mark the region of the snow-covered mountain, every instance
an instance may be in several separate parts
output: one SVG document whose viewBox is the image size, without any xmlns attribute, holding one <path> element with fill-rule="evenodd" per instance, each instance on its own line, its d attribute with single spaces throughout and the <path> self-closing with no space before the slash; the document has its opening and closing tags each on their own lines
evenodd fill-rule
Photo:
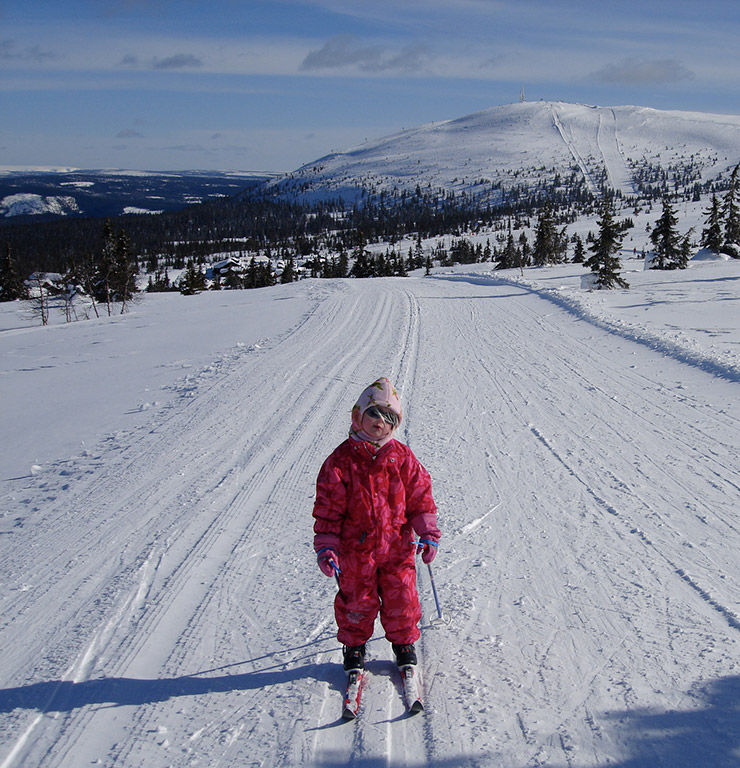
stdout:
<svg viewBox="0 0 740 768">
<path fill-rule="evenodd" d="M 740 162 L 740 116 L 657 110 L 638 106 L 601 107 L 555 102 L 534 102 L 500 106 L 460 118 L 409 129 L 318 160 L 271 184 L 280 194 L 307 200 L 341 197 L 350 202 L 366 194 L 421 191 L 436 194 L 454 191 L 497 202 L 506 191 L 582 187 L 594 192 L 605 184 L 627 196 L 663 183 L 685 189 L 719 179 Z"/>
</svg>

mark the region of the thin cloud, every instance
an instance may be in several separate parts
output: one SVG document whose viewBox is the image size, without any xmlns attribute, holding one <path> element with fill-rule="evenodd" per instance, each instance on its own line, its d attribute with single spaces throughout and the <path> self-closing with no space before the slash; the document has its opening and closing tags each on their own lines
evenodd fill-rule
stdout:
<svg viewBox="0 0 740 768">
<path fill-rule="evenodd" d="M 143 134 L 133 129 L 125 129 L 120 131 L 116 134 L 116 138 L 124 139 L 125 138 L 144 138 Z"/>
<path fill-rule="evenodd" d="M 391 52 L 381 46 L 375 45 L 364 45 L 353 35 L 339 35 L 329 39 L 320 49 L 309 52 L 299 67 L 303 71 L 332 70 L 355 68 L 365 72 L 390 72 L 394 71 L 415 72 L 423 69 L 427 58 L 427 50 L 425 46 L 418 44 L 407 46 L 399 51 Z"/>
<path fill-rule="evenodd" d="M 152 65 L 152 69 L 163 70 L 203 67 L 203 62 L 198 58 L 191 54 L 177 54 L 161 60 L 155 59 Z"/>
<path fill-rule="evenodd" d="M 0 41 L 0 59 L 7 60 L 13 60 L 38 63 L 44 63 L 58 59 L 60 55 L 42 49 L 39 45 L 29 46 L 19 49 L 15 40 L 7 39 Z"/>
<path fill-rule="evenodd" d="M 197 152 L 210 153 L 210 150 L 199 144 L 181 144 L 179 145 L 174 145 L 161 147 L 163 151 L 169 151 L 186 152 L 190 153 Z"/>
<path fill-rule="evenodd" d="M 335 69 L 350 66 L 358 66 L 362 68 L 371 68 L 377 66 L 383 54 L 382 48 L 374 46 L 359 46 L 357 39 L 350 35 L 339 35 L 328 40 L 321 49 L 309 53 L 302 63 L 300 68 L 305 71 L 324 69 Z"/>
<path fill-rule="evenodd" d="M 132 54 L 127 54 L 120 60 L 120 66 L 136 69 L 140 68 L 156 70 L 170 70 L 199 68 L 203 66 L 203 61 L 199 58 L 192 54 L 177 54 L 163 58 L 153 57 L 143 60 Z"/>
<path fill-rule="evenodd" d="M 591 74 L 590 78 L 602 83 L 630 85 L 673 83 L 694 79 L 696 74 L 675 59 L 652 60 L 641 58 L 625 58 L 618 62 L 605 65 L 599 70 Z"/>
</svg>

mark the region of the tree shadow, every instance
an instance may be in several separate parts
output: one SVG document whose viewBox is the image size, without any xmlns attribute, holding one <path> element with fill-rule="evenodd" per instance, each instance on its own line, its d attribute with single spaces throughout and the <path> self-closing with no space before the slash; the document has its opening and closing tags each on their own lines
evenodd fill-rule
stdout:
<svg viewBox="0 0 740 768">
<path fill-rule="evenodd" d="M 636 710 L 626 713 L 610 713 L 607 718 L 628 725 L 630 758 L 616 764 L 613 768 L 654 768 L 659 765 L 674 768 L 738 768 L 740 764 L 740 676 L 731 676 L 695 685 L 688 695 L 705 703 L 701 708 L 688 710 Z"/>
<path fill-rule="evenodd" d="M 693 709 L 667 710 L 647 708 L 605 713 L 603 717 L 614 724 L 613 742 L 622 742 L 627 757 L 607 762 L 611 768 L 738 768 L 740 764 L 740 676 L 732 676 L 694 685 L 688 694 L 689 698 L 704 705 Z M 567 768 L 561 763 L 548 763 L 548 768 Z M 594 768 L 605 764 L 602 759 L 592 763 Z"/>
</svg>

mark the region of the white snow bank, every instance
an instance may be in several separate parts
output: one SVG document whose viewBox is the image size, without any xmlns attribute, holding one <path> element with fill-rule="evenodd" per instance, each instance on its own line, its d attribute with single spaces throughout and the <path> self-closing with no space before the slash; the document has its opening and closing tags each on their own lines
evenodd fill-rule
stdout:
<svg viewBox="0 0 740 768">
<path fill-rule="evenodd" d="M 689 269 L 661 271 L 636 269 L 629 261 L 622 275 L 630 285 L 630 289 L 593 292 L 587 291 L 589 274 L 581 265 L 573 264 L 525 270 L 523 278 L 517 270 L 494 270 L 488 264 L 472 271 L 470 265 L 440 271 L 439 276 L 524 286 L 569 311 L 579 318 L 611 332 L 640 343 L 683 362 L 698 366 L 716 375 L 740 382 L 740 260 L 717 258 L 692 261 Z"/>
<path fill-rule="evenodd" d="M 692 261 L 730 261 L 730 256 L 726 254 L 716 252 L 706 248 L 701 248 L 692 259 Z"/>
</svg>

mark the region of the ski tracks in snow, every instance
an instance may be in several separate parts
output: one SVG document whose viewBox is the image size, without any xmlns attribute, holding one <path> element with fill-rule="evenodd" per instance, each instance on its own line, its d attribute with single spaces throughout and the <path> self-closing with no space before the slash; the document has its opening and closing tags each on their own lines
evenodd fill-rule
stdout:
<svg viewBox="0 0 740 768">
<path fill-rule="evenodd" d="M 453 337 L 470 338 L 470 344 L 458 347 L 452 384 L 468 395 L 458 403 L 453 391 L 437 392 L 438 401 L 448 404 L 429 431 L 452 436 L 431 475 L 439 477 L 444 465 L 458 467 L 454 478 L 445 477 L 440 500 L 463 501 L 464 508 L 445 509 L 457 531 L 439 566 L 454 592 L 457 616 L 452 632 L 463 647 L 481 649 L 476 655 L 452 648 L 450 679 L 466 681 L 468 698 L 479 697 L 487 728 L 495 720 L 490 711 L 503 712 L 496 738 L 499 765 L 591 765 L 589 755 L 617 761 L 627 737 L 606 713 L 675 702 L 701 677 L 721 677 L 734 669 L 733 651 L 737 646 L 737 569 L 733 564 L 739 534 L 734 517 L 738 487 L 735 459 L 739 422 L 724 402 L 716 406 L 702 396 L 712 376 L 651 354 L 642 357 L 640 348 L 574 320 L 518 288 L 494 281 L 460 290 L 468 296 L 469 327 L 461 313 L 434 316 L 438 327 L 428 330 L 449 350 Z M 682 386 L 679 398 L 667 382 L 684 375 L 697 386 Z M 464 489 L 484 490 L 489 484 L 496 509 L 491 515 L 486 499 Z M 418 378 L 444 389 L 446 381 L 429 369 Z M 470 729 L 469 747 L 486 738 Z M 508 692 L 491 682 L 497 678 L 508 686 Z"/>
<path fill-rule="evenodd" d="M 600 196 L 602 184 L 598 179 L 606 172 L 605 184 L 629 196 L 635 192 L 632 176 L 619 142 L 617 130 L 617 114 L 612 108 L 594 107 L 588 123 L 582 126 L 576 121 L 561 119 L 558 105 L 550 104 L 553 124 L 582 173 L 589 190 L 596 196 Z M 595 125 L 590 123 L 591 118 L 595 120 Z"/>
<path fill-rule="evenodd" d="M 403 766 L 587 766 L 655 756 L 629 729 L 639 712 L 697 707 L 689 692 L 701 681 L 731 675 L 737 654 L 740 577 L 735 559 L 740 533 L 734 510 L 740 485 L 736 465 L 738 422 L 732 402 L 718 408 L 702 394 L 711 375 L 579 320 L 518 285 L 411 279 L 320 282 L 313 308 L 291 332 L 223 360 L 212 372 L 187 383 L 187 394 L 145 427 L 118 435 L 27 484 L 24 503 L 35 511 L 23 533 L 24 551 L 8 553 L 0 637 L 17 673 L 0 694 L 7 737 L 0 768 L 210 766 L 384 765 Z M 432 474 L 444 537 L 435 569 L 443 607 L 455 618 L 450 627 L 433 631 L 427 618 L 436 615 L 426 572 L 419 573 L 424 617 L 420 649 L 425 677 L 425 713 L 406 717 L 387 642 L 378 633 L 369 644 L 369 678 L 359 719 L 349 724 L 339 722 L 344 676 L 330 608 L 336 586 L 315 567 L 310 518 L 316 474 L 323 459 L 345 436 L 356 395 L 378 375 L 389 375 L 400 388 L 406 412 L 401 434 Z M 687 369 L 693 374 L 679 390 L 670 385 Z"/>
<path fill-rule="evenodd" d="M 388 374 L 406 388 L 414 384 L 419 308 L 401 280 L 391 285 L 373 281 L 362 291 L 341 283 L 325 293 L 301 324 L 284 337 L 244 353 L 205 383 L 188 382 L 188 392 L 161 422 L 117 439 L 98 453 L 63 465 L 64 493 L 50 489 L 54 479 L 43 480 L 36 491 L 46 524 L 28 532 L 28 545 L 45 555 L 34 572 L 21 562 L 5 563 L 19 587 L 6 604 L 5 645 L 17 655 L 18 687 L 9 695 L 11 751 L 4 757 L 8 768 L 19 760 L 56 768 L 97 762 L 120 766 L 188 764 L 199 759 L 215 764 L 308 765 L 313 760 L 318 690 L 323 710 L 334 704 L 339 713 L 338 644 L 332 639 L 331 586 L 317 570 L 310 545 L 313 484 L 321 461 L 346 434 L 351 406 L 359 391 L 380 374 Z M 373 737 L 373 727 L 357 724 L 360 753 L 396 754 L 408 749 L 423 755 L 423 743 L 401 724 L 386 725 L 384 738 Z M 26 593 L 47 582 L 56 585 L 52 596 L 27 600 Z M 68 525 L 75 509 L 86 511 L 79 526 Z M 399 694 L 381 695 L 384 711 Z M 18 701 L 43 713 L 28 715 Z M 112 540 L 120 557 L 110 558 Z M 32 608 L 49 623 L 41 626 Z"/>
</svg>

